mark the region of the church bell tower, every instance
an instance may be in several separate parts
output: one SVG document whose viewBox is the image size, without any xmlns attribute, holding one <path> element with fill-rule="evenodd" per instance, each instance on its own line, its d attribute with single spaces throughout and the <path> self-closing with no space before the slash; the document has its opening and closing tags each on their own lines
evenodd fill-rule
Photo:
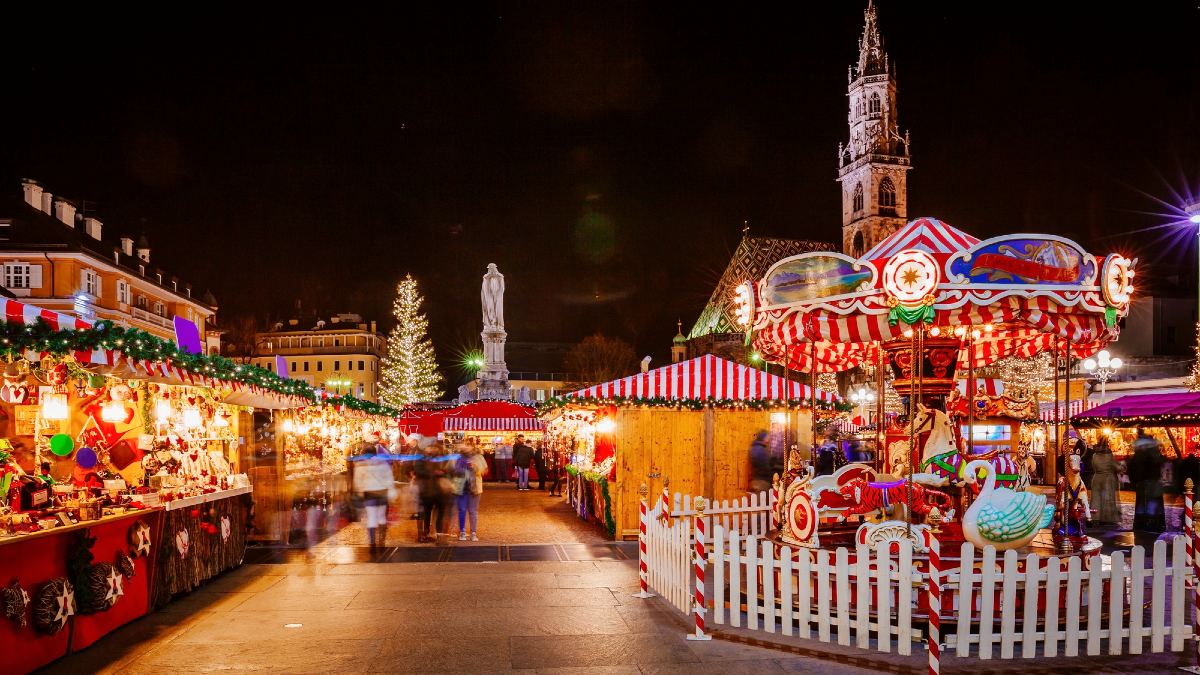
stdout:
<svg viewBox="0 0 1200 675">
<path fill-rule="evenodd" d="M 864 31 L 859 42 L 858 64 L 850 66 L 848 74 L 849 141 L 839 145 L 838 176 L 842 191 L 843 251 L 857 258 L 903 225 L 907 219 L 907 172 L 911 169 L 909 135 L 898 130 L 895 71 L 890 63 L 879 34 L 874 0 L 869 0 L 865 15 Z"/>
</svg>

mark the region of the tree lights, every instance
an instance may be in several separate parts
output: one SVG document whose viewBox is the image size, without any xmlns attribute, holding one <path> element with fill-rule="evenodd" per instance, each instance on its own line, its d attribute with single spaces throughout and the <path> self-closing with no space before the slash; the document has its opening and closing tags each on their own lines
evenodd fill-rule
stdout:
<svg viewBox="0 0 1200 675">
<path fill-rule="evenodd" d="M 397 324 L 388 339 L 388 353 L 383 362 L 380 392 L 382 400 L 389 405 L 399 408 L 414 402 L 435 400 L 441 395 L 440 380 L 433 345 L 427 335 L 428 320 L 420 310 L 424 300 L 418 289 L 417 282 L 411 275 L 407 275 L 398 285 L 393 311 Z"/>
</svg>

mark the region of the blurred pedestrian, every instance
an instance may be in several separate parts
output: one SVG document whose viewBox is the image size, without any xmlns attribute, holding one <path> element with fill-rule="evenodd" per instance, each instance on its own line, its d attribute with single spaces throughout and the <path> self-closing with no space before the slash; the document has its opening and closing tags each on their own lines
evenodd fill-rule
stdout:
<svg viewBox="0 0 1200 675">
<path fill-rule="evenodd" d="M 523 435 L 519 434 L 516 438 L 516 442 L 513 447 L 513 460 L 516 467 L 517 474 L 518 490 L 523 491 L 529 491 L 529 469 L 533 462 L 534 454 L 534 450 L 525 443 Z"/>
<path fill-rule="evenodd" d="M 564 462 L 565 458 L 558 448 L 557 444 L 552 446 L 547 455 L 547 469 L 550 473 L 550 477 L 552 481 L 550 491 L 550 496 L 561 496 L 561 489 L 562 475 L 564 471 Z"/>
<path fill-rule="evenodd" d="M 1163 496 L 1162 469 L 1164 461 L 1158 441 L 1146 434 L 1145 429 L 1139 428 L 1137 438 L 1134 443 L 1134 455 L 1128 462 L 1128 471 L 1131 482 L 1136 492 L 1134 530 L 1157 532 L 1165 531 L 1165 512 Z"/>
<path fill-rule="evenodd" d="M 439 446 L 435 444 L 425 449 L 421 458 L 414 463 L 414 478 L 417 482 L 421 506 L 420 518 L 418 522 L 418 543 L 424 543 L 436 540 L 438 533 L 444 531 L 450 491 L 444 463 L 439 454 Z"/>
<path fill-rule="evenodd" d="M 759 430 L 753 439 L 749 450 L 749 456 L 751 467 L 751 476 L 750 489 L 751 493 L 759 493 L 770 489 L 772 477 L 772 468 L 767 441 L 767 434 L 766 430 Z"/>
<path fill-rule="evenodd" d="M 1091 505 L 1097 510 L 1096 520 L 1098 524 L 1109 527 L 1114 527 L 1122 520 L 1118 504 L 1118 464 L 1105 438 L 1101 437 L 1093 448 L 1091 460 L 1093 469 L 1092 482 L 1089 488 L 1091 495 Z"/>
<path fill-rule="evenodd" d="M 462 488 L 456 500 L 458 515 L 458 540 L 465 541 L 467 537 L 466 523 L 469 515 L 471 541 L 478 541 L 478 509 L 483 489 L 483 478 L 488 469 L 485 460 L 474 445 L 469 445 L 462 448 L 462 455 L 457 461 L 456 475 L 462 476 Z"/>
<path fill-rule="evenodd" d="M 513 447 L 504 440 L 495 445 L 494 459 L 496 475 L 493 477 L 500 482 L 508 482 L 512 472 L 512 465 Z"/>
<path fill-rule="evenodd" d="M 536 449 L 534 455 L 534 468 L 536 469 L 538 481 L 538 491 L 545 491 L 547 467 L 544 444 L 542 440 L 536 443 Z"/>
<path fill-rule="evenodd" d="M 363 443 L 354 470 L 354 488 L 362 497 L 363 507 L 365 511 L 369 545 L 373 555 L 386 545 L 387 523 L 387 508 L 391 495 L 395 488 L 392 470 L 388 461 L 380 456 L 376 445 L 372 443 Z"/>
</svg>

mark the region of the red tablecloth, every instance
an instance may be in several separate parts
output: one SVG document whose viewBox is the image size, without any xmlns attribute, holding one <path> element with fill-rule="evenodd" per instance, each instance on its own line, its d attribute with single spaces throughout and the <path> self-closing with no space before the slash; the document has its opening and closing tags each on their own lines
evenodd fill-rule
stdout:
<svg viewBox="0 0 1200 675">
<path fill-rule="evenodd" d="M 24 628 L 9 619 L 0 619 L 0 672 L 27 672 L 45 665 L 67 654 L 69 650 L 86 647 L 105 634 L 148 612 L 152 561 L 139 557 L 135 562 L 136 576 L 123 582 L 124 594 L 111 609 L 90 615 L 75 615 L 68 626 L 54 635 L 48 636 L 37 631 L 32 624 L 32 605 L 27 616 L 28 623 Z M 12 539 L 0 543 L 1 574 L 0 582 L 6 586 L 16 579 L 31 597 L 31 603 L 43 585 L 67 574 L 67 560 L 77 527 L 25 539 Z M 157 519 L 162 511 L 150 510 L 117 517 L 97 523 L 89 528 L 96 541 L 92 549 L 95 563 L 115 561 L 116 551 L 128 551 L 127 537 L 129 529 L 140 517 L 146 519 L 153 532 L 157 530 Z M 154 540 L 151 555 L 159 543 Z"/>
</svg>

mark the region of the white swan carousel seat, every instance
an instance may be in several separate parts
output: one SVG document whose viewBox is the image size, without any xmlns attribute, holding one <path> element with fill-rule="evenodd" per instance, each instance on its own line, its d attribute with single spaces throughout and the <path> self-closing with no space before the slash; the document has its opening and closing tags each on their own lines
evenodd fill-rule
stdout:
<svg viewBox="0 0 1200 675">
<path fill-rule="evenodd" d="M 986 472 L 984 487 L 964 515 L 962 521 L 963 534 L 967 541 L 980 548 L 990 545 L 999 550 L 1020 548 L 1030 543 L 1042 528 L 1049 526 L 1055 513 L 1054 505 L 1048 504 L 1045 496 L 996 486 L 995 468 L 990 462 L 983 460 L 973 460 L 965 466 L 965 479 L 970 483 L 976 483 L 980 469 Z"/>
</svg>

